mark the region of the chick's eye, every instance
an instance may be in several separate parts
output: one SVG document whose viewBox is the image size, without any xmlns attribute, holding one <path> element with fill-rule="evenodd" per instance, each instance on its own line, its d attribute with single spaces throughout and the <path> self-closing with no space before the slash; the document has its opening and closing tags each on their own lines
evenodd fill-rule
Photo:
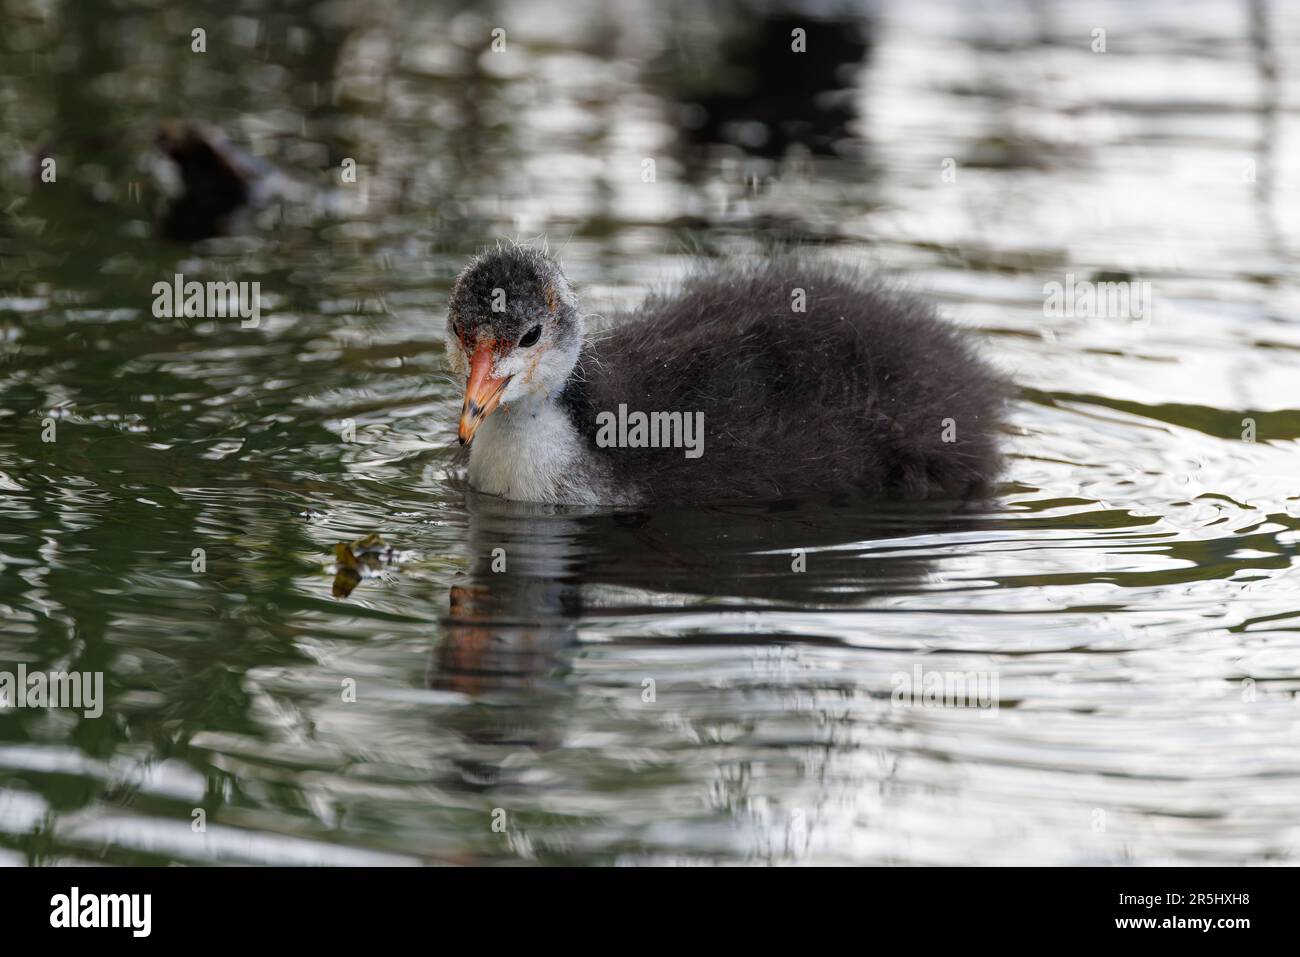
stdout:
<svg viewBox="0 0 1300 957">
<path fill-rule="evenodd" d="M 531 347 L 538 342 L 541 334 L 541 324 L 534 326 L 523 335 L 519 341 L 519 346 L 525 348 Z"/>
</svg>

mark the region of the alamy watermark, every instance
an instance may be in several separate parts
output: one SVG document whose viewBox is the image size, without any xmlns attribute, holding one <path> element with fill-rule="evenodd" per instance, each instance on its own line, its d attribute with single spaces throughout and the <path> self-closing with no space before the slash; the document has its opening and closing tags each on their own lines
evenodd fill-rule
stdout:
<svg viewBox="0 0 1300 957">
<path fill-rule="evenodd" d="M 57 894 L 50 898 L 51 913 L 49 920 L 50 926 L 57 929 L 98 928 L 121 928 L 131 930 L 133 938 L 150 937 L 151 931 L 152 894 L 135 893 L 112 894 L 108 893 L 81 893 L 79 886 L 72 886 L 68 894 Z"/>
<path fill-rule="evenodd" d="M 1149 320 L 1151 308 L 1151 283 L 1147 281 L 1110 281 L 1076 280 L 1075 274 L 1067 272 L 1064 283 L 1054 280 L 1043 284 L 1044 316 L 1052 318 L 1089 318 L 1122 319 L 1131 321 Z"/>
<path fill-rule="evenodd" d="M 19 664 L 16 672 L 0 671 L 0 710 L 31 708 L 62 708 L 81 709 L 85 718 L 99 718 L 103 712 L 103 672 L 28 671 L 25 665 Z"/>
<path fill-rule="evenodd" d="M 603 411 L 596 415 L 597 428 L 596 443 L 599 448 L 683 448 L 687 459 L 701 458 L 704 451 L 704 415 L 702 411 L 688 412 L 657 412 L 628 411 L 627 405 L 620 403 L 617 412 Z"/>
<path fill-rule="evenodd" d="M 260 282 L 210 281 L 205 283 L 197 281 L 185 281 L 183 274 L 174 274 L 172 281 L 160 280 L 153 285 L 154 300 L 152 310 L 155 318 L 217 318 L 240 317 L 242 328 L 256 328 L 260 323 Z"/>
<path fill-rule="evenodd" d="M 967 672 L 927 670 L 917 663 L 910 672 L 895 672 L 891 678 L 892 689 L 891 704 L 896 707 L 949 708 L 968 708 L 978 710 L 985 714 L 997 713 L 999 702 L 999 674 L 995 671 L 971 671 Z"/>
</svg>

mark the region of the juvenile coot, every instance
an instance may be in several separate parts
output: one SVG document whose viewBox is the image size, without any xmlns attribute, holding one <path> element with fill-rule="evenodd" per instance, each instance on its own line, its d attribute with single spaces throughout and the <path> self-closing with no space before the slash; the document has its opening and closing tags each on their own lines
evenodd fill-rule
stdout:
<svg viewBox="0 0 1300 957">
<path fill-rule="evenodd" d="M 511 245 L 478 255 L 460 274 L 450 296 L 446 349 L 453 371 L 467 381 L 459 432 L 461 445 L 469 443 L 469 483 L 477 490 L 511 499 L 546 503 L 626 506 L 668 501 L 693 502 L 847 489 L 907 497 L 978 497 L 988 492 L 1002 464 L 997 439 L 1006 386 L 957 331 L 939 320 L 931 307 L 870 278 L 780 255 L 758 265 L 703 269 L 673 295 L 655 295 L 602 336 L 588 340 L 578 298 L 557 264 L 539 249 Z"/>
</svg>

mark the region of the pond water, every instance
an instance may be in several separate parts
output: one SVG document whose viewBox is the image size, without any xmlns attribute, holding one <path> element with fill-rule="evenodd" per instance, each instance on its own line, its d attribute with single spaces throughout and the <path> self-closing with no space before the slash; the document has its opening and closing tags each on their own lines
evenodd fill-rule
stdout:
<svg viewBox="0 0 1300 957">
<path fill-rule="evenodd" d="M 1284 3 L 730 4 L 709 11 L 651 3 L 323 4 L 86 4 L 4 0 L 0 111 L 4 217 L 0 217 L 0 670 L 103 672 L 103 711 L 0 708 L 0 864 L 901 863 L 939 864 L 1295 863 L 1300 846 L 1300 295 L 1297 291 L 1300 9 Z M 501 238 L 549 242 L 592 313 L 611 317 L 706 257 L 758 255 L 777 243 L 880 272 L 936 301 L 1018 385 L 1005 438 L 1010 460 L 995 501 L 976 511 L 822 499 L 610 514 L 513 505 L 466 491 L 455 451 L 461 387 L 444 370 L 441 341 L 448 286 L 469 254 Z M 160 121 L 209 122 L 278 168 L 287 184 L 234 235 L 184 244 L 159 239 L 154 224 L 168 167 L 151 145 Z M 175 276 L 261 283 L 261 320 L 155 318 L 152 285 Z M 1045 306 L 1050 287 L 1104 281 L 1145 284 L 1141 316 Z M 392 549 L 338 586 L 338 549 L 375 533 Z M 966 707 L 925 698 L 925 683 L 957 673 L 979 679 Z M 784 54 L 798 25 L 807 23 L 807 61 Z M 58 160 L 55 183 L 32 175 L 40 156 Z"/>
</svg>

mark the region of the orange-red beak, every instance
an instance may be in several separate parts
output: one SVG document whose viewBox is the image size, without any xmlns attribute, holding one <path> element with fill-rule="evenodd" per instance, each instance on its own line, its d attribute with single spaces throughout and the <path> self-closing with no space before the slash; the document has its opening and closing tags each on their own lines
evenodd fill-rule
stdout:
<svg viewBox="0 0 1300 957">
<path fill-rule="evenodd" d="M 498 405 L 501 395 L 509 381 L 509 377 L 493 376 L 492 371 L 495 343 L 492 339 L 478 342 L 470 359 L 470 371 L 459 426 L 459 439 L 461 446 L 469 442 L 482 422 Z"/>
</svg>

